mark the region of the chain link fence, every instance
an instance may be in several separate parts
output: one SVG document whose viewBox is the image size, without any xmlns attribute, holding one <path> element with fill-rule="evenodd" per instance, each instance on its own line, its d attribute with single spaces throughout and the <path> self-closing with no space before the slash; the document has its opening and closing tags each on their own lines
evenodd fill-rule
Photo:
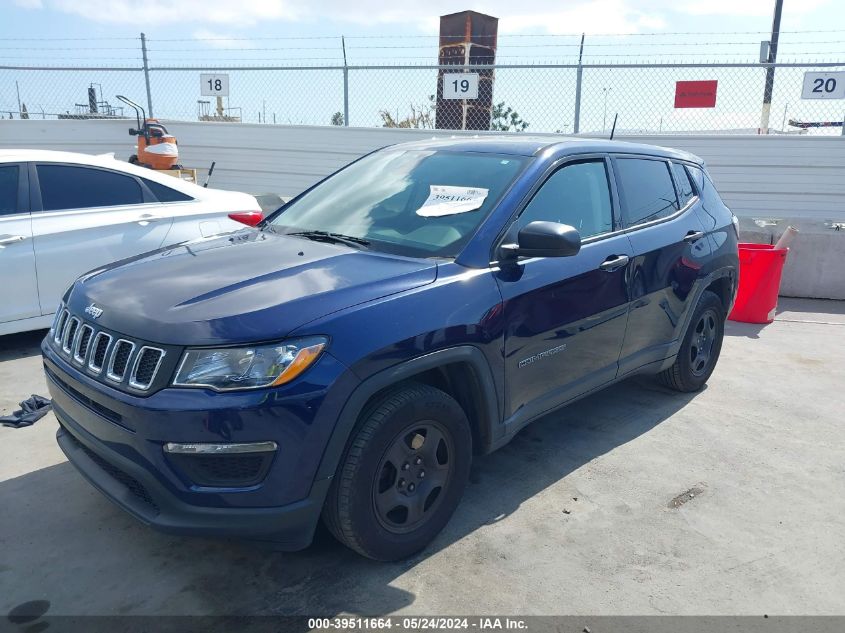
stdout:
<svg viewBox="0 0 845 633">
<path fill-rule="evenodd" d="M 77 118 L 134 117 L 134 113 L 115 98 L 120 93 L 151 109 L 158 119 L 187 121 L 237 121 L 266 124 L 375 126 L 433 128 L 456 129 L 484 129 L 594 135 L 608 135 L 617 114 L 616 134 L 755 134 L 760 129 L 767 64 L 743 63 L 500 64 L 495 66 L 377 65 L 288 66 L 230 65 L 168 67 L 143 65 L 135 67 L 103 67 L 0 66 L 0 116 L 7 118 Z M 802 99 L 804 73 L 845 71 L 845 62 L 776 64 L 769 119 L 769 133 L 840 134 L 845 113 L 845 99 Z M 438 87 L 452 72 L 477 73 L 482 76 L 479 97 L 486 97 L 492 112 L 482 117 L 482 125 L 464 112 L 479 105 L 471 100 L 438 98 Z M 715 107 L 675 108 L 676 83 L 680 81 L 718 81 Z M 201 95 L 201 74 L 225 75 L 228 79 L 228 95 L 221 98 Z"/>
</svg>

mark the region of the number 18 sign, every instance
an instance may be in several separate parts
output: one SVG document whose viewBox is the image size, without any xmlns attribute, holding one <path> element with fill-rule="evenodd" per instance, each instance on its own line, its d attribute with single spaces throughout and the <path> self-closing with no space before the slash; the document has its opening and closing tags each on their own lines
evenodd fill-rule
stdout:
<svg viewBox="0 0 845 633">
<path fill-rule="evenodd" d="M 229 96 L 229 74 L 206 74 L 204 73 L 200 75 L 201 91 L 201 96 Z"/>
<path fill-rule="evenodd" d="M 442 93 L 444 99 L 477 99 L 478 95 L 479 77 L 478 73 L 443 73 L 443 88 Z"/>
<path fill-rule="evenodd" d="M 845 72 L 818 72 L 813 71 L 805 73 L 803 82 L 802 99 L 845 99 Z"/>
</svg>

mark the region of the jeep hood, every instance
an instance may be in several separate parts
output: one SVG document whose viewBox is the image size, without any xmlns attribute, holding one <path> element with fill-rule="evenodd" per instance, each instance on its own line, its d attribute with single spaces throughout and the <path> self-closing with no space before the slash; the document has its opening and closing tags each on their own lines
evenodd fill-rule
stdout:
<svg viewBox="0 0 845 633">
<path fill-rule="evenodd" d="M 338 245 L 246 229 L 232 234 L 184 243 L 111 264 L 84 275 L 74 286 L 67 302 L 73 313 L 92 320 L 83 310 L 92 303 L 103 310 L 96 324 L 127 335 L 163 344 L 186 345 L 209 345 L 278 340 L 306 323 L 333 312 L 433 282 L 438 268 L 433 261 L 364 251 Z"/>
</svg>

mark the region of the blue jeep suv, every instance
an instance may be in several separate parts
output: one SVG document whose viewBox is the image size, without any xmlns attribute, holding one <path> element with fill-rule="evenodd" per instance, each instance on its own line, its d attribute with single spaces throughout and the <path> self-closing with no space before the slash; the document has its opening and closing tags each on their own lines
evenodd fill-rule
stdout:
<svg viewBox="0 0 845 633">
<path fill-rule="evenodd" d="M 439 533 L 455 510 L 467 482 L 472 456 L 500 448 L 528 423 L 569 402 L 634 374 L 654 373 L 670 388 L 686 392 L 700 389 L 715 368 L 738 279 L 736 219 L 721 201 L 700 158 L 683 152 L 618 142 L 513 136 L 423 141 L 387 147 L 353 162 L 284 205 L 258 227 L 172 246 L 86 273 L 69 288 L 41 350 L 59 427 L 58 443 L 76 468 L 110 499 L 143 522 L 172 533 L 238 537 L 271 542 L 283 550 L 307 547 L 320 517 L 339 540 L 369 558 L 394 561 L 420 550 Z"/>
</svg>

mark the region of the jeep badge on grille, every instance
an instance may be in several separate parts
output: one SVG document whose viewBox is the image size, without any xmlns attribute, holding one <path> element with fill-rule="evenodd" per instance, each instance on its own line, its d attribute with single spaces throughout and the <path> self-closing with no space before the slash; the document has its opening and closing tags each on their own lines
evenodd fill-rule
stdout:
<svg viewBox="0 0 845 633">
<path fill-rule="evenodd" d="M 85 308 L 84 312 L 90 316 L 94 319 L 98 318 L 103 314 L 104 310 L 98 307 L 93 303 Z"/>
</svg>

